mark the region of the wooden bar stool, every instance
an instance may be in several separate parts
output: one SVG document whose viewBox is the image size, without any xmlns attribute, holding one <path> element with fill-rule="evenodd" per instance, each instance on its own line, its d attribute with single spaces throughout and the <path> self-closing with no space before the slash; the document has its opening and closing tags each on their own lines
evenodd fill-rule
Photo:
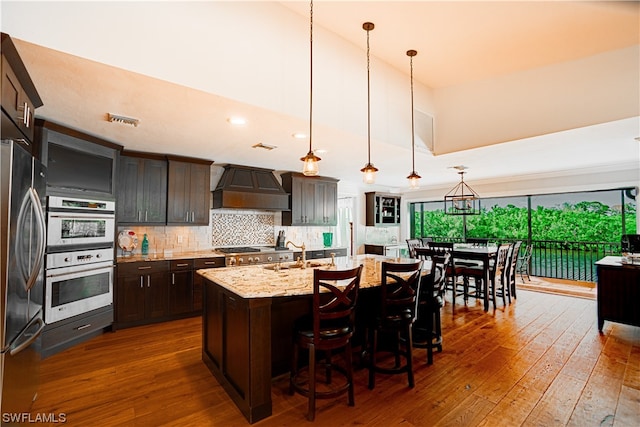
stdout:
<svg viewBox="0 0 640 427">
<path fill-rule="evenodd" d="M 373 389 L 375 385 L 375 373 L 396 374 L 407 373 L 409 386 L 414 387 L 412 352 L 412 326 L 415 320 L 419 289 L 423 262 L 419 260 L 409 263 L 400 263 L 382 262 L 381 293 L 379 312 L 369 329 L 369 341 L 368 345 L 369 363 L 369 389 Z M 395 362 L 393 366 L 379 362 L 379 353 L 393 354 Z M 392 343 L 378 342 L 379 335 L 384 335 Z M 386 348 L 378 344 L 392 344 L 392 348 Z M 404 357 L 404 364 L 400 359 Z"/>
<path fill-rule="evenodd" d="M 441 352 L 442 350 L 441 309 L 444 305 L 444 297 L 446 285 L 446 277 L 447 267 L 450 263 L 451 253 L 439 251 L 428 248 L 416 248 L 416 257 L 424 262 L 430 261 L 431 266 L 429 274 L 422 277 L 418 302 L 417 317 L 413 327 L 413 347 L 427 349 L 427 363 L 432 365 L 434 348 Z"/>
<path fill-rule="evenodd" d="M 312 314 L 299 319 L 295 327 L 289 393 L 297 392 L 308 397 L 308 408 L 307 419 L 313 421 L 315 417 L 315 401 L 320 398 L 331 398 L 348 392 L 348 406 L 354 406 L 354 393 L 351 339 L 354 331 L 355 309 L 359 291 L 362 266 L 347 270 L 314 270 L 314 288 L 312 308 Z M 325 380 L 326 390 L 318 391 L 316 385 L 316 368 L 319 364 L 325 368 Z M 331 359 L 331 351 L 344 348 L 344 366 L 333 363 Z M 298 360 L 300 347 L 309 351 L 308 366 L 300 369 Z M 338 371 L 345 377 L 345 381 L 337 385 L 332 382 L 332 370 Z M 320 364 L 316 359 L 316 351 L 325 351 L 325 362 Z"/>
</svg>

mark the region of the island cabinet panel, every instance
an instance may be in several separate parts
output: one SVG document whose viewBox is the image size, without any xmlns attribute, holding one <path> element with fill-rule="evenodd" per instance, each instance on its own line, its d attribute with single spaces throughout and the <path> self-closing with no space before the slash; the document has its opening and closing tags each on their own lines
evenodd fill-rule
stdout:
<svg viewBox="0 0 640 427">
<path fill-rule="evenodd" d="M 605 320 L 637 326 L 640 326 L 640 266 L 627 266 L 620 264 L 616 265 L 604 261 L 615 258 L 618 259 L 621 257 L 607 257 L 603 260 L 597 262 L 597 274 L 598 278 L 597 287 L 598 328 L 601 332 Z"/>
<path fill-rule="evenodd" d="M 204 297 L 206 302 L 203 313 L 203 360 L 250 423 L 256 422 L 271 415 L 272 411 L 271 392 L 271 298 L 244 299 L 212 282 L 205 279 Z"/>
<path fill-rule="evenodd" d="M 117 199 L 118 222 L 126 224 L 166 224 L 167 186 L 167 160 L 150 159 L 123 155 L 120 159 Z"/>
<path fill-rule="evenodd" d="M 283 225 L 302 226 L 331 226 L 337 224 L 337 184 L 338 180 L 332 178 L 322 177 L 306 177 L 300 173 L 287 172 L 282 175 L 282 185 L 285 191 L 291 194 L 290 211 L 283 211 L 282 216 Z"/>
<path fill-rule="evenodd" d="M 184 162 L 169 159 L 169 168 L 168 197 L 167 224 L 202 225 L 209 225 L 210 191 L 210 162 L 206 164 Z"/>
</svg>

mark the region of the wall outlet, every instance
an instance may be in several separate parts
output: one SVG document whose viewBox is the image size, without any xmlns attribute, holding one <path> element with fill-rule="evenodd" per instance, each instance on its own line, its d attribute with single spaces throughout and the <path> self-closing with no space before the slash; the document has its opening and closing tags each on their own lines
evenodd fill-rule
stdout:
<svg viewBox="0 0 640 427">
<path fill-rule="evenodd" d="M 177 237 L 177 241 L 179 244 L 183 243 L 183 237 L 182 235 L 178 235 Z"/>
</svg>

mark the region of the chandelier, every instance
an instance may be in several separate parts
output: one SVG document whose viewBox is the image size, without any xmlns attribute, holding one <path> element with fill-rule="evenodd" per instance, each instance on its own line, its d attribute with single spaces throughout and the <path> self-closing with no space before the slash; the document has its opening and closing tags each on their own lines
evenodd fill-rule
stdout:
<svg viewBox="0 0 640 427">
<path fill-rule="evenodd" d="M 458 173 L 461 181 L 451 190 L 444 196 L 444 206 L 445 214 L 452 215 L 479 215 L 481 212 L 480 197 L 469 185 L 464 182 L 465 166 L 454 166 L 453 168 L 458 170 Z"/>
</svg>

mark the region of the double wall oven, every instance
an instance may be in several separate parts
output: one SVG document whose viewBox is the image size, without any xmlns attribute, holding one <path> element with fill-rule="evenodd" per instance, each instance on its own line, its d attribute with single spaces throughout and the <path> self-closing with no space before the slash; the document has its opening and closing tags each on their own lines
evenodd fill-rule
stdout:
<svg viewBox="0 0 640 427">
<path fill-rule="evenodd" d="M 113 304 L 114 254 L 113 250 L 115 230 L 115 201 L 96 200 L 68 197 L 50 196 L 48 202 L 48 215 L 45 293 L 45 322 L 49 324 L 93 310 Z"/>
</svg>

